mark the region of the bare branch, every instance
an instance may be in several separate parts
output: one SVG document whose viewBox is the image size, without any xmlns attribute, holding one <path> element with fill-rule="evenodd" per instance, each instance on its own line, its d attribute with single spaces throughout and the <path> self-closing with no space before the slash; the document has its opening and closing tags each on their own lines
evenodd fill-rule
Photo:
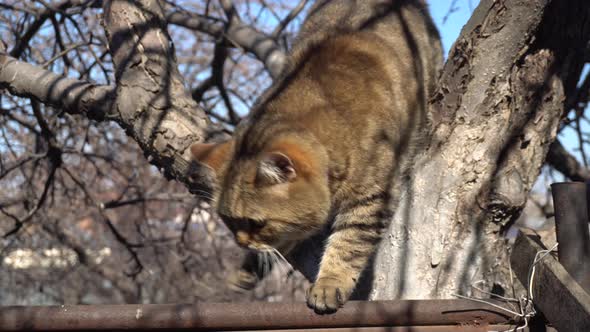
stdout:
<svg viewBox="0 0 590 332">
<path fill-rule="evenodd" d="M 569 153 L 563 146 L 559 140 L 557 140 L 552 143 L 547 156 L 547 163 L 554 168 L 573 181 L 590 181 L 590 170 L 580 165 L 576 158 Z"/>
<path fill-rule="evenodd" d="M 110 112 L 113 88 L 108 86 L 98 86 L 87 82 L 64 77 L 43 69 L 15 59 L 9 56 L 0 54 L 0 88 L 6 89 L 12 94 L 17 96 L 34 98 L 47 105 L 53 106 L 73 114 L 83 113 L 91 119 L 100 121 L 113 117 L 108 113 Z"/>
<path fill-rule="evenodd" d="M 218 38 L 222 36 L 224 32 L 224 24 L 218 21 L 214 21 L 204 16 L 184 11 L 177 10 L 172 12 L 168 14 L 166 18 L 169 23 L 177 25 L 189 29 L 203 32 Z"/>
<path fill-rule="evenodd" d="M 214 86 L 214 81 L 213 77 L 210 76 L 204 80 L 194 89 L 193 90 L 191 94 L 193 99 L 197 102 L 201 101 L 205 92 Z"/>
<path fill-rule="evenodd" d="M 8 89 L 13 95 L 34 98 L 44 103 L 64 110 L 69 113 L 76 114 L 81 113 L 94 120 L 111 120 L 116 122 L 124 128 L 130 128 L 134 126 L 142 126 L 144 122 L 137 121 L 128 112 L 136 111 L 133 105 L 126 104 L 125 107 L 119 107 L 113 111 L 113 88 L 108 86 L 99 86 L 86 82 L 64 77 L 38 67 L 17 60 L 5 55 L 0 55 L 0 88 Z M 151 160 L 159 167 L 163 167 L 166 173 L 199 190 L 208 190 L 211 182 L 210 175 L 206 170 L 194 168 L 188 162 L 188 157 L 182 155 L 192 142 L 204 139 L 204 134 L 197 135 L 207 127 L 207 121 L 197 114 L 198 107 L 185 99 L 183 116 L 176 115 L 165 108 L 159 112 L 161 116 L 171 116 L 177 118 L 184 128 L 179 128 L 179 124 L 174 120 L 165 119 L 148 122 L 154 126 L 149 132 L 142 128 L 134 128 L 138 130 L 143 129 L 142 136 L 135 136 L 139 144 L 146 147 L 146 153 L 157 156 Z M 152 131 L 174 136 L 178 134 L 183 148 L 166 152 L 173 147 L 172 142 L 163 138 L 152 137 Z M 184 99 L 174 99 L 176 103 L 181 103 Z M 132 98 L 125 103 L 137 101 Z M 163 103 L 161 94 L 158 98 Z M 180 85 L 183 94 L 184 88 Z M 188 108 L 191 103 L 193 108 Z M 179 133 L 174 132 L 181 129 Z"/>
<path fill-rule="evenodd" d="M 263 34 L 235 17 L 228 25 L 227 29 L 216 22 L 212 22 L 201 16 L 183 11 L 176 11 L 168 14 L 167 19 L 169 23 L 178 25 L 186 28 L 205 32 L 215 37 L 225 37 L 233 45 L 251 53 L 263 63 L 273 78 L 277 78 L 285 67 L 286 63 L 286 55 L 273 37 Z"/>
<path fill-rule="evenodd" d="M 217 87 L 226 107 L 230 124 L 237 125 L 240 119 L 235 110 L 230 99 L 224 84 L 224 65 L 228 55 L 227 52 L 227 48 L 221 43 L 216 43 L 214 53 L 214 57 L 212 63 L 212 77 L 216 86 Z"/>
<path fill-rule="evenodd" d="M 238 20 L 240 19 L 236 9 L 232 1 L 230 0 L 219 0 L 222 7 L 227 17 L 231 24 L 233 20 Z"/>
<path fill-rule="evenodd" d="M 29 41 L 32 39 L 46 21 L 48 19 L 57 12 L 76 6 L 92 6 L 95 1 L 93 0 L 64 0 L 50 7 L 48 5 L 42 12 L 38 14 L 34 22 L 30 25 L 25 33 L 18 39 L 16 44 L 10 52 L 11 57 L 19 58 L 28 46 Z"/>
<path fill-rule="evenodd" d="M 590 96 L 590 74 L 586 74 L 586 76 L 583 81 L 581 85 L 573 92 L 569 92 L 565 103 L 565 107 L 566 111 L 570 111 L 575 112 L 577 117 L 581 116 L 581 115 L 588 104 Z"/>
<path fill-rule="evenodd" d="M 3 238 L 6 238 L 15 234 L 38 212 L 45 202 L 50 188 L 53 183 L 55 175 L 59 165 L 50 162 L 50 166 L 49 174 L 45 182 L 41 195 L 31 210 L 27 212 L 25 216 L 21 218 L 11 215 L 5 211 L 0 208 L 5 215 L 9 216 L 14 219 L 15 223 L 14 227 L 3 235 Z"/>
<path fill-rule="evenodd" d="M 296 7 L 294 7 L 292 11 L 282 20 L 272 33 L 271 36 L 275 39 L 279 38 L 280 35 L 290 22 L 301 13 L 305 6 L 309 1 L 310 0 L 300 0 Z"/>
</svg>

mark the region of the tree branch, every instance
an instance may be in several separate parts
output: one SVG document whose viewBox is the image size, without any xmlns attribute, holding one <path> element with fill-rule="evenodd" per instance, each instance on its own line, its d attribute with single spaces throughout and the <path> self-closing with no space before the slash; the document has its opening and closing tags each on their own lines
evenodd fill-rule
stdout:
<svg viewBox="0 0 590 332">
<path fill-rule="evenodd" d="M 300 0 L 300 1 L 293 9 L 279 24 L 274 30 L 271 35 L 274 39 L 279 38 L 279 37 L 282 32 L 293 19 L 298 16 L 305 6 L 309 1 L 310 0 Z"/>
<path fill-rule="evenodd" d="M 214 55 L 211 67 L 212 67 L 212 74 L 211 76 L 219 92 L 227 110 L 229 120 L 232 125 L 237 125 L 240 119 L 235 110 L 225 87 L 224 78 L 224 66 L 228 55 L 227 48 L 221 43 L 216 43 L 214 50 Z"/>
<path fill-rule="evenodd" d="M 148 96 L 142 96 L 136 100 L 131 97 L 122 104 L 114 102 L 115 89 L 110 86 L 102 86 L 79 80 L 63 77 L 52 72 L 15 59 L 6 55 L 0 54 L 0 89 L 6 89 L 15 96 L 34 98 L 44 104 L 52 106 L 71 114 L 81 114 L 93 120 L 99 121 L 112 120 L 128 131 L 144 150 L 149 159 L 155 166 L 164 170 L 168 177 L 173 177 L 186 184 L 193 191 L 209 191 L 212 182 L 211 173 L 194 163 L 189 162 L 190 158 L 184 153 L 193 141 L 204 140 L 207 121 L 199 113 L 199 108 L 192 101 L 186 102 L 187 97 L 174 99 L 176 103 L 182 103 L 182 113 L 176 114 L 173 107 L 159 109 L 148 119 L 144 119 L 158 135 L 151 136 L 144 130 L 143 135 L 133 134 L 133 130 L 142 129 L 143 122 L 136 121 L 130 113 L 137 111 L 132 103 L 138 101 L 149 101 Z M 155 91 L 153 107 L 162 106 L 157 103 L 166 90 Z M 159 122 L 155 118 L 156 114 L 165 118 Z M 171 119 L 180 119 L 178 124 Z M 142 105 L 147 109 L 149 105 Z M 164 138 L 164 134 L 171 139 Z M 179 89 L 184 93 L 184 88 Z"/>
<path fill-rule="evenodd" d="M 166 29 L 166 22 L 163 10 L 158 1 L 152 0 L 145 0 L 129 2 L 120 0 L 104 1 L 105 27 L 115 69 L 117 85 L 111 112 L 118 114 L 127 133 L 137 141 L 151 162 L 162 169 L 167 178 L 175 178 L 187 184 L 190 190 L 195 191 L 210 190 L 213 175 L 206 169 L 189 162 L 190 156 L 189 148 L 192 143 L 205 140 L 209 123 L 207 117 L 185 91 L 182 78 L 176 66 L 172 45 Z"/>
<path fill-rule="evenodd" d="M 190 29 L 204 32 L 218 38 L 224 37 L 234 45 L 252 54 L 263 63 L 273 79 L 278 77 L 286 65 L 286 55 L 273 37 L 267 35 L 242 22 L 237 16 L 232 16 L 232 20 L 228 23 L 220 24 L 217 22 L 213 22 L 202 16 L 182 11 L 176 11 L 167 15 L 167 20 L 169 23 L 181 26 Z"/>
<path fill-rule="evenodd" d="M 16 44 L 10 52 L 10 56 L 17 58 L 25 51 L 30 41 L 44 24 L 46 20 L 50 18 L 56 13 L 72 7 L 85 6 L 93 6 L 95 1 L 91 0 L 64 0 L 50 7 L 47 7 L 37 15 L 37 17 L 34 22 L 30 25 L 25 33 L 16 40 Z"/>
<path fill-rule="evenodd" d="M 582 166 L 575 157 L 570 154 L 563 146 L 559 140 L 557 140 L 552 143 L 547 156 L 547 163 L 572 181 L 584 181 L 582 182 L 590 181 L 590 170 Z"/>
<path fill-rule="evenodd" d="M 93 120 L 101 121 L 110 118 L 117 120 L 114 116 L 110 114 L 112 96 L 114 89 L 108 86 L 98 86 L 87 82 L 65 77 L 21 61 L 4 54 L 0 54 L 0 89 L 6 89 L 12 94 L 17 96 L 33 98 L 43 103 L 63 110 L 72 114 L 83 114 Z"/>
</svg>

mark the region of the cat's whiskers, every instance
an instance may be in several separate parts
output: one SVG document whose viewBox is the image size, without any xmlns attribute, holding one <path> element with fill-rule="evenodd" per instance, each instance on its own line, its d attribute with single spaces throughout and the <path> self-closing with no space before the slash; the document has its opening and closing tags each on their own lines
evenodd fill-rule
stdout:
<svg viewBox="0 0 590 332">
<path fill-rule="evenodd" d="M 274 248 L 273 247 L 273 251 L 274 253 L 280 261 L 280 265 L 282 265 L 284 269 L 282 272 L 284 273 L 287 278 L 291 273 L 293 270 L 293 268 L 286 258 L 280 253 L 281 252 Z"/>
<path fill-rule="evenodd" d="M 266 252 L 267 251 L 258 249 L 256 250 L 257 254 L 257 273 L 261 278 L 259 279 L 263 279 L 266 275 L 267 271 L 267 265 L 268 265 Z"/>
<path fill-rule="evenodd" d="M 195 195 L 199 198 L 205 199 L 211 202 L 213 202 L 215 201 L 214 196 L 213 194 L 203 190 L 196 189 L 193 193 Z"/>
<path fill-rule="evenodd" d="M 269 255 L 273 268 L 276 266 L 279 270 L 280 273 L 281 271 L 282 266 L 281 266 L 278 258 L 274 252 L 273 250 L 269 250 Z"/>
<path fill-rule="evenodd" d="M 280 278 L 284 275 L 286 279 L 290 275 L 293 270 L 292 266 L 287 260 L 276 248 L 269 246 L 263 245 L 259 247 L 255 247 L 251 244 L 250 248 L 256 251 L 257 259 L 257 274 L 261 277 L 260 279 L 266 278 L 272 271 L 273 267 L 276 266 L 280 277 L 276 280 L 279 284 L 277 287 L 281 287 L 280 284 Z"/>
<path fill-rule="evenodd" d="M 270 260 L 268 251 L 264 251 L 264 277 L 267 277 L 268 273 L 269 275 L 270 267 Z"/>
<path fill-rule="evenodd" d="M 257 251 L 257 274 L 263 276 L 263 270 L 262 272 L 263 267 L 263 263 L 264 265 L 262 258 L 263 256 L 261 251 Z"/>
<path fill-rule="evenodd" d="M 282 254 L 277 249 L 273 248 L 273 251 L 278 257 L 279 258 L 285 263 L 287 263 L 289 266 L 290 264 Z"/>
<path fill-rule="evenodd" d="M 284 267 L 278 256 L 276 254 L 274 250 L 270 250 L 269 253 L 272 259 L 273 266 L 276 266 L 279 272 L 279 274 L 282 274 L 283 272 Z"/>
<path fill-rule="evenodd" d="M 260 254 L 261 260 L 260 258 L 261 268 L 260 273 L 263 279 L 265 277 L 266 269 L 266 257 L 265 252 L 261 251 Z"/>
<path fill-rule="evenodd" d="M 278 269 L 278 275 L 281 275 L 283 272 L 283 267 L 278 257 L 272 249 L 268 251 L 270 259 L 271 259 L 273 268 Z M 277 289 L 277 290 L 280 289 L 281 285 L 280 280 L 279 278 L 274 278 L 273 287 Z"/>
</svg>

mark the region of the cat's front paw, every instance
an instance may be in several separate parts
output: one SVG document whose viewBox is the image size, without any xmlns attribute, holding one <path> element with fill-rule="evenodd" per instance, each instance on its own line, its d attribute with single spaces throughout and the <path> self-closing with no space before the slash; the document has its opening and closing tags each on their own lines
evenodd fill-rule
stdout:
<svg viewBox="0 0 590 332">
<path fill-rule="evenodd" d="M 319 314 L 327 314 L 336 312 L 347 300 L 352 290 L 344 285 L 341 281 L 335 279 L 321 278 L 316 281 L 310 288 L 307 293 L 307 306 Z"/>
</svg>

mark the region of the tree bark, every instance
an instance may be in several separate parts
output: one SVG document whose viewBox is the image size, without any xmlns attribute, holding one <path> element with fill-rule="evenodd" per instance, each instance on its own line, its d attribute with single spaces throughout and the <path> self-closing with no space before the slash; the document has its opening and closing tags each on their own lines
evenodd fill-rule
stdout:
<svg viewBox="0 0 590 332">
<path fill-rule="evenodd" d="M 485 279 L 488 290 L 495 283 L 506 287 L 508 282 L 498 270 L 499 264 L 506 264 L 507 245 L 502 237 L 504 230 L 519 216 L 531 188 L 538 175 L 563 114 L 564 85 L 571 84 L 571 72 L 579 74 L 584 60 L 583 46 L 588 42 L 590 4 L 584 1 L 570 1 L 565 5 L 559 1 L 529 0 L 484 1 L 479 5 L 451 51 L 430 106 L 434 119 L 431 144 L 417 159 L 411 181 L 407 185 L 388 232 L 376 256 L 371 299 L 451 297 L 454 293 L 470 294 L 473 282 Z"/>
<path fill-rule="evenodd" d="M 172 43 L 167 33 L 165 15 L 163 9 L 158 1 L 148 0 L 128 1 L 120 0 L 104 1 L 104 24 L 115 69 L 116 87 L 112 112 L 122 119 L 122 126 L 130 136 L 136 140 L 151 161 L 162 168 L 167 178 L 175 178 L 187 183 L 190 189 L 200 191 L 208 188 L 211 178 L 209 173 L 204 170 L 190 174 L 188 161 L 190 157 L 189 148 L 192 143 L 204 140 L 209 123 L 204 113 L 185 91 L 182 78 L 176 66 Z"/>
</svg>

